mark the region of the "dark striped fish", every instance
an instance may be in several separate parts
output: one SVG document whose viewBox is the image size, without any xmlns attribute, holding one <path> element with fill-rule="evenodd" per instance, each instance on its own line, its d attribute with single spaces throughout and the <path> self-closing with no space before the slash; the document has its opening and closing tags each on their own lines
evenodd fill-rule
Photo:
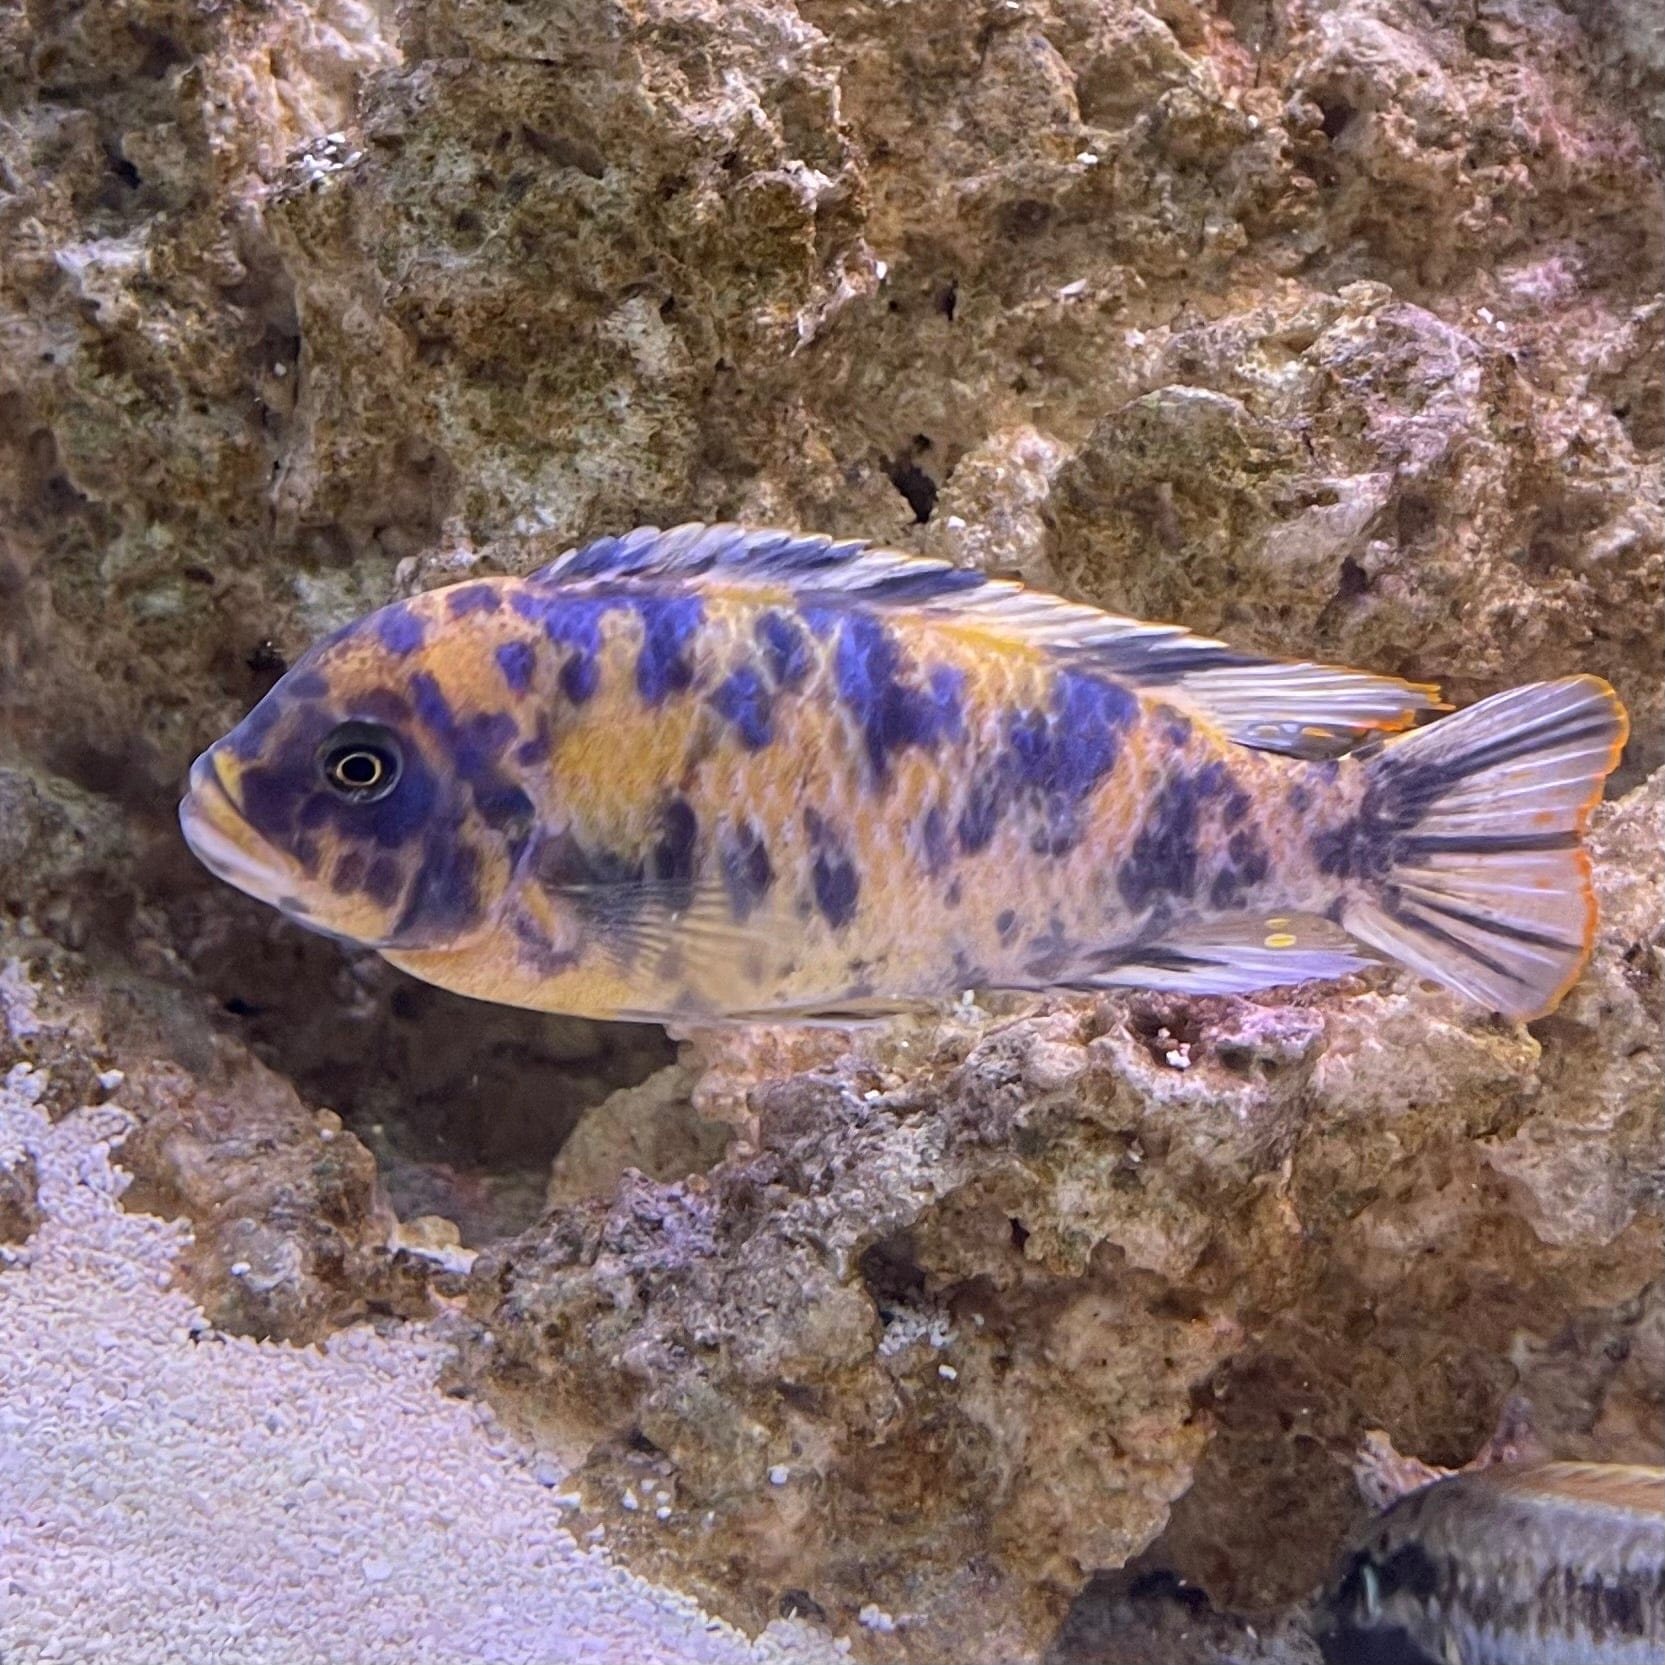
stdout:
<svg viewBox="0 0 1665 1665">
<path fill-rule="evenodd" d="M 1660 1665 L 1665 1659 L 1665 1468 L 1555 1462 L 1464 1471 L 1408 1494 L 1374 1521 L 1345 1557 L 1323 1605 L 1328 1628 L 1319 1641 L 1328 1665 Z"/>
</svg>

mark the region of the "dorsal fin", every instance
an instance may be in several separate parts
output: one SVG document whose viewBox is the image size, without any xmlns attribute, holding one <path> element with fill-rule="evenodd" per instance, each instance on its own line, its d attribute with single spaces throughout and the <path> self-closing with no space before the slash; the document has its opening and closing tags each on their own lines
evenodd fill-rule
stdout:
<svg viewBox="0 0 1665 1665">
<path fill-rule="evenodd" d="M 1337 756 L 1373 734 L 1406 728 L 1420 713 L 1444 709 L 1434 685 L 1313 663 L 1280 661 L 1246 653 L 1173 625 L 1148 623 L 1098 610 L 941 560 L 819 535 L 694 523 L 663 531 L 647 526 L 568 551 L 530 575 L 532 581 L 565 585 L 712 577 L 732 584 L 788 585 L 801 601 L 821 605 L 845 603 L 944 614 L 1091 664 L 1093 669 L 1133 687 L 1153 690 L 1218 726 L 1238 744 L 1305 757 Z"/>
</svg>

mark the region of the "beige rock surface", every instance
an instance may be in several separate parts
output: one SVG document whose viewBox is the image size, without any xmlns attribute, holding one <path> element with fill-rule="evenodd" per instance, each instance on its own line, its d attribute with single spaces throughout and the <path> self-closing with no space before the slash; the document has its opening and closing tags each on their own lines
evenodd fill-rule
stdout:
<svg viewBox="0 0 1665 1665">
<path fill-rule="evenodd" d="M 454 1349 L 452 1391 L 485 1397 L 580 1471 L 586 1509 L 639 1565 L 750 1625 L 791 1611 L 871 1658 L 1087 1658 L 1302 1657 L 1298 1609 L 1355 1508 L 1348 1466 L 1365 1427 L 1430 1463 L 1466 1462 L 1517 1387 L 1567 1454 L 1641 1456 L 1660 1448 L 1660 828 L 1665 60 L 1646 0 L 1507 0 L 1461 9 L 1393 0 L 607 0 L 316 0 L 228 10 L 157 0 L 44 0 L 0 15 L 0 1058 L 27 1064 L 49 1116 L 115 1103 L 129 1116 L 127 1204 L 190 1222 L 172 1271 L 219 1332 L 296 1341 L 430 1322 Z M 664 1036 L 470 1007 L 292 929 L 208 880 L 180 849 L 171 814 L 182 770 L 315 636 L 405 589 L 532 563 L 552 542 L 696 514 L 790 523 L 922 548 L 1257 646 L 1440 680 L 1458 700 L 1573 667 L 1613 678 L 1636 728 L 1597 840 L 1604 923 L 1589 977 L 1551 1019 L 1514 1030 L 1390 975 L 1281 1000 L 980 1006 L 861 1035 Z M 24 1151 L 0 1144 L 0 1243 L 30 1242 L 51 1205 Z"/>
</svg>

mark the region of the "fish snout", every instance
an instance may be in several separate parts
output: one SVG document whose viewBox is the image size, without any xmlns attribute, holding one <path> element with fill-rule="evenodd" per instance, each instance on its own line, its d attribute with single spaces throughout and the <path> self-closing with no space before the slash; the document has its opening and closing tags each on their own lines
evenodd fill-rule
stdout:
<svg viewBox="0 0 1665 1665">
<path fill-rule="evenodd" d="M 281 864 L 253 832 L 225 778 L 216 747 L 210 747 L 191 764 L 187 790 L 179 805 L 179 823 L 186 843 L 198 860 L 219 878 L 263 900 L 281 877 Z"/>
</svg>

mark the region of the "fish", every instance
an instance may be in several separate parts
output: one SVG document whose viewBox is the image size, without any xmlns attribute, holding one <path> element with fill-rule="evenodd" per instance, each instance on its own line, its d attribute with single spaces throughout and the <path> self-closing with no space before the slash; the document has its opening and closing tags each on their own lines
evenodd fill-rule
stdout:
<svg viewBox="0 0 1665 1665">
<path fill-rule="evenodd" d="M 1665 1656 L 1665 1468 L 1576 1462 L 1548 1462 L 1467 1470 L 1427 1485 L 1396 1502 L 1351 1543 L 1321 1603 L 1320 1648 L 1328 1665 L 1657 1665 Z"/>
<path fill-rule="evenodd" d="M 308 927 L 371 948 L 413 976 L 480 999 L 551 1012 L 668 1023 L 861 1023 L 955 999 L 965 990 L 1150 990 L 1229 995 L 1341 976 L 1392 961 L 1510 1020 L 1547 1014 L 1581 974 L 1597 923 L 1584 830 L 1628 733 L 1624 707 L 1600 678 L 1575 675 L 1511 690 L 1452 713 L 1431 683 L 1243 652 L 1175 626 L 1124 618 L 948 562 L 826 536 L 693 523 L 596 539 L 523 576 L 473 578 L 388 604 L 321 641 L 192 766 L 179 817 L 188 846 L 213 873 Z"/>
</svg>

